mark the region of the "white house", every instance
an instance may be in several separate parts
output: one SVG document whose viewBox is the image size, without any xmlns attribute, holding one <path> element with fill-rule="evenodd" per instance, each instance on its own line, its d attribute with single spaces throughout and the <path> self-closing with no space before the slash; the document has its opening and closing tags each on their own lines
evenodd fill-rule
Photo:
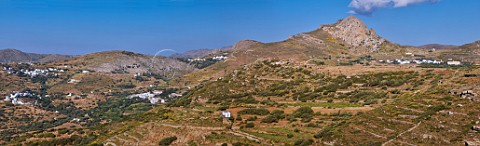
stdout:
<svg viewBox="0 0 480 146">
<path fill-rule="evenodd" d="M 453 61 L 447 61 L 447 64 L 450 65 L 461 65 L 461 62 L 459 61 L 455 61 L 451 60 Z"/>
<path fill-rule="evenodd" d="M 75 122 L 80 122 L 82 120 L 78 118 L 74 118 L 70 121 Z"/>
<path fill-rule="evenodd" d="M 71 79 L 67 82 L 70 83 L 75 84 L 81 82 L 80 80 L 72 79 Z"/>
<path fill-rule="evenodd" d="M 181 94 L 176 93 L 172 93 L 168 96 L 171 98 L 177 97 L 181 97 L 183 95 Z"/>
<path fill-rule="evenodd" d="M 155 90 L 154 89 L 153 94 L 158 95 L 162 94 L 163 92 L 163 90 Z"/>
<path fill-rule="evenodd" d="M 34 94 L 32 94 L 28 92 L 23 93 L 17 92 L 13 92 L 15 93 L 11 94 L 4 99 L 4 101 L 9 102 L 10 102 L 11 100 L 12 104 L 17 105 L 30 104 L 32 104 L 27 101 L 27 102 L 22 99 L 20 99 L 18 98 L 25 97 L 31 97 L 36 95 Z"/>
<path fill-rule="evenodd" d="M 216 56 L 211 59 L 216 60 L 224 60 L 228 58 L 229 57 L 223 56 Z"/>
<path fill-rule="evenodd" d="M 226 118 L 230 118 L 231 117 L 231 113 L 228 111 L 222 111 L 222 117 Z"/>
</svg>

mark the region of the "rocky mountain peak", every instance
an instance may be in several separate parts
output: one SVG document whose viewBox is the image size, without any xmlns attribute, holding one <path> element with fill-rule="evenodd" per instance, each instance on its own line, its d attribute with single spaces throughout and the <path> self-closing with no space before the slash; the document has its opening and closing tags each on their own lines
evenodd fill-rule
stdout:
<svg viewBox="0 0 480 146">
<path fill-rule="evenodd" d="M 386 40 L 377 35 L 373 29 L 368 29 L 364 22 L 354 16 L 350 16 L 341 20 L 334 24 L 322 26 L 321 29 L 329 33 L 334 37 L 338 38 L 355 48 L 362 47 L 369 49 L 371 51 L 376 51 L 380 45 L 384 43 Z"/>
</svg>

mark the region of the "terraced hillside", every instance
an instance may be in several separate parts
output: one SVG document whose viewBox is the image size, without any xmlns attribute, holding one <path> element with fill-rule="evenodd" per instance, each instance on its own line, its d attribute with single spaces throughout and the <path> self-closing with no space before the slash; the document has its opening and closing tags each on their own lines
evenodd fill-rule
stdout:
<svg viewBox="0 0 480 146">
<path fill-rule="evenodd" d="M 0 126 L 0 144 L 25 145 L 233 145 L 444 145 L 479 145 L 480 113 L 476 108 L 479 102 L 480 68 L 475 64 L 478 48 L 477 42 L 455 48 L 432 50 L 398 45 L 382 38 L 355 17 L 349 17 L 334 24 L 324 25 L 313 31 L 292 36 L 281 42 L 265 43 L 249 40 L 237 42 L 231 49 L 207 56 L 226 55 L 224 59 L 194 64 L 189 61 L 144 55 L 125 51 L 100 52 L 49 63 L 25 64 L 2 64 L 3 70 L 0 74 L 0 95 L 5 98 L 1 103 L 0 120 L 7 124 Z M 461 60 L 463 65 L 447 64 L 447 60 Z M 165 97 L 163 101 L 156 101 L 165 104 L 153 104 L 153 97 Z M 433 63 L 433 60 L 445 60 L 441 63 Z M 413 61 L 426 61 L 422 64 Z"/>
<path fill-rule="evenodd" d="M 424 90 L 420 90 L 410 94 L 402 95 L 393 102 L 361 115 L 355 117 L 347 121 L 331 125 L 317 134 L 316 137 L 321 139 L 321 142 L 338 145 L 462 145 L 466 142 L 475 145 L 479 140 L 479 135 L 478 131 L 473 130 L 473 126 L 478 125 L 480 114 L 478 110 L 471 110 L 479 106 L 479 101 L 478 96 L 473 93 L 478 93 L 478 78 L 463 78 L 452 71 L 441 73 L 437 72 L 434 80 Z"/>
<path fill-rule="evenodd" d="M 154 107 L 148 100 L 127 98 L 131 95 L 148 92 L 161 89 L 164 94 L 159 96 L 166 96 L 171 93 L 175 93 L 176 89 L 169 89 L 165 80 L 188 72 L 191 70 L 175 70 L 173 65 L 171 70 L 158 70 L 166 72 L 156 72 L 144 67 L 138 61 L 150 62 L 150 58 L 144 55 L 134 53 L 128 52 L 112 51 L 81 56 L 57 62 L 29 64 L 25 63 L 1 64 L 0 80 L 4 81 L 0 85 L 0 94 L 2 98 L 1 107 L 1 120 L 5 123 L 0 128 L 0 143 L 4 144 L 11 143 L 22 143 L 53 138 L 58 139 L 73 136 L 86 136 L 89 127 L 104 124 L 148 111 Z M 120 68 L 125 72 L 120 72 L 99 70 L 94 67 L 102 66 L 118 59 L 122 59 L 128 63 L 129 59 L 134 62 L 129 64 L 111 65 Z M 171 58 L 171 62 L 177 63 L 189 69 L 189 65 Z M 166 58 L 159 57 L 157 61 L 161 61 Z M 170 64 L 162 64 L 157 66 L 167 66 Z"/>
</svg>

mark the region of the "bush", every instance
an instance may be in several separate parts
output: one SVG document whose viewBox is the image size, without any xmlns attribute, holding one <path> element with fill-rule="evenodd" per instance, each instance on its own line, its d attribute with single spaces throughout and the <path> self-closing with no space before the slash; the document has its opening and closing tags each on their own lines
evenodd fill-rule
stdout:
<svg viewBox="0 0 480 146">
<path fill-rule="evenodd" d="M 269 116 L 268 116 L 263 119 L 262 120 L 263 123 L 270 123 L 277 122 L 281 119 L 284 119 L 286 117 L 284 113 L 284 111 L 279 110 L 275 110 L 271 112 Z"/>
<path fill-rule="evenodd" d="M 337 125 L 330 125 L 324 128 L 320 131 L 314 135 L 314 138 L 329 138 L 333 136 L 335 134 L 336 130 L 336 126 L 339 126 Z"/>
<path fill-rule="evenodd" d="M 293 116 L 293 115 L 289 115 L 286 117 L 289 122 L 294 122 L 298 120 Z"/>
<path fill-rule="evenodd" d="M 253 117 L 250 117 L 246 120 L 249 121 L 256 121 L 257 119 L 257 117 L 255 116 L 251 116 Z"/>
<path fill-rule="evenodd" d="M 268 116 L 261 120 L 263 121 L 260 122 L 265 123 L 272 123 L 277 122 L 280 120 L 274 116 L 270 115 Z"/>
<path fill-rule="evenodd" d="M 255 127 L 254 123 L 249 122 L 249 124 L 248 122 L 245 126 L 245 128 L 251 128 Z"/>
<path fill-rule="evenodd" d="M 296 110 L 292 113 L 293 117 L 298 118 L 310 118 L 314 115 L 314 111 L 309 107 L 302 107 Z"/>
<path fill-rule="evenodd" d="M 242 121 L 243 120 L 240 114 L 238 114 L 236 118 L 237 121 Z"/>
<path fill-rule="evenodd" d="M 226 106 L 221 106 L 223 107 L 219 107 L 218 110 L 219 111 L 224 111 L 228 109 L 230 107 Z"/>
<path fill-rule="evenodd" d="M 301 131 L 298 129 L 294 129 L 294 133 L 295 132 L 297 133 Z"/>
<path fill-rule="evenodd" d="M 168 146 L 176 140 L 177 140 L 177 137 L 175 136 L 171 136 L 173 137 L 168 137 L 161 140 L 159 143 L 160 146 Z"/>
<path fill-rule="evenodd" d="M 302 117 L 301 122 L 306 123 L 310 122 L 312 120 L 311 116 L 310 118 L 303 118 Z"/>
<path fill-rule="evenodd" d="M 296 146 L 308 146 L 313 144 L 314 140 L 310 139 L 306 140 L 302 139 L 297 140 L 294 144 Z"/>
<path fill-rule="evenodd" d="M 293 138 L 295 136 L 292 134 L 287 134 L 287 138 Z"/>
<path fill-rule="evenodd" d="M 246 146 L 248 145 L 240 142 L 236 142 L 231 145 L 233 146 Z"/>
</svg>

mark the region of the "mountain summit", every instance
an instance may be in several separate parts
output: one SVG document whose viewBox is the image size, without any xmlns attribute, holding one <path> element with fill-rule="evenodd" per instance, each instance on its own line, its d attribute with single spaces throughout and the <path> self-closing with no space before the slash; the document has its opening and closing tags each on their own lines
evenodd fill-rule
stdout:
<svg viewBox="0 0 480 146">
<path fill-rule="evenodd" d="M 329 25 L 325 25 L 319 28 L 329 33 L 334 37 L 338 38 L 355 48 L 360 47 L 364 47 L 372 51 L 377 51 L 379 46 L 383 44 L 386 40 L 377 35 L 373 29 L 368 29 L 364 22 L 354 16 L 350 16 L 341 20 L 334 24 Z"/>
</svg>

